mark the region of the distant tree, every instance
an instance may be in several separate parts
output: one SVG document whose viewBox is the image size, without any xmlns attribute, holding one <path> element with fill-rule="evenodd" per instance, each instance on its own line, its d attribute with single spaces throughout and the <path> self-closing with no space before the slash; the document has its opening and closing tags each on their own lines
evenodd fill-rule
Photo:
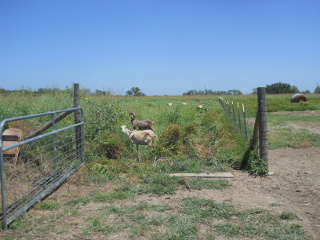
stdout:
<svg viewBox="0 0 320 240">
<path fill-rule="evenodd" d="M 3 94 L 7 92 L 7 90 L 5 90 L 5 89 L 0 87 L 0 93 L 2 93 Z"/>
<path fill-rule="evenodd" d="M 202 90 L 190 90 L 187 92 L 183 93 L 183 95 L 242 95 L 242 92 L 240 90 L 236 90 L 220 91 L 214 91 L 206 89 L 204 91 Z"/>
<path fill-rule="evenodd" d="M 187 92 L 183 93 L 183 95 L 192 95 L 190 96 L 199 95 L 242 95 L 242 92 L 239 90 L 233 89 L 235 90 L 221 91 L 213 91 L 209 89 L 205 89 L 204 91 L 202 90 L 190 90 Z"/>
<path fill-rule="evenodd" d="M 132 90 L 128 90 L 126 93 L 127 96 L 133 96 L 133 94 L 134 94 Z"/>
<path fill-rule="evenodd" d="M 255 88 L 252 90 L 252 94 L 257 94 L 257 88 Z"/>
<path fill-rule="evenodd" d="M 315 90 L 314 91 L 315 94 L 319 94 L 320 92 L 320 86 L 317 86 Z"/>
<path fill-rule="evenodd" d="M 182 94 L 185 95 L 197 95 L 197 91 L 195 90 L 190 90 L 187 92 Z"/>
<path fill-rule="evenodd" d="M 146 95 L 142 92 L 141 92 L 140 88 L 136 87 L 133 87 L 125 93 L 127 94 L 125 95 L 130 96 L 144 96 Z"/>
<path fill-rule="evenodd" d="M 231 95 L 242 95 L 242 92 L 239 90 L 234 90 L 236 89 L 232 90 L 228 90 L 228 94 Z"/>
<path fill-rule="evenodd" d="M 91 94 L 91 90 L 87 88 L 81 88 L 80 91 L 80 93 L 84 95 Z"/>
<path fill-rule="evenodd" d="M 300 92 L 298 88 L 295 86 L 293 86 L 291 87 L 292 93 L 299 93 Z"/>
<path fill-rule="evenodd" d="M 110 91 L 104 91 L 96 89 L 95 91 L 95 95 L 100 96 L 107 96 L 105 95 L 109 96 L 112 95 Z"/>
<path fill-rule="evenodd" d="M 305 94 L 310 94 L 312 93 L 308 90 L 306 90 L 301 93 Z"/>
<path fill-rule="evenodd" d="M 36 91 L 34 92 L 37 94 L 56 94 L 62 92 L 62 90 L 58 88 L 40 88 Z"/>
<path fill-rule="evenodd" d="M 275 94 L 290 93 L 294 93 L 299 92 L 298 88 L 294 86 L 293 87 L 289 84 L 288 83 L 284 83 L 278 82 L 280 83 L 276 83 L 269 85 L 266 86 L 266 92 L 269 94 Z"/>
<path fill-rule="evenodd" d="M 139 91 L 140 92 L 136 92 L 135 91 L 134 96 L 146 96 L 144 93 Z"/>
</svg>

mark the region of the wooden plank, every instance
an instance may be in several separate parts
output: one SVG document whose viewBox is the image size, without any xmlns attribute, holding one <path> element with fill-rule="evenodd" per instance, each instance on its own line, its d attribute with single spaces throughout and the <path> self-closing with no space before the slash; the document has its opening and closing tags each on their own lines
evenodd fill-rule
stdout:
<svg viewBox="0 0 320 240">
<path fill-rule="evenodd" d="M 193 177 L 210 178 L 233 178 L 234 176 L 229 172 L 218 172 L 214 173 L 177 173 L 169 174 L 169 176 L 187 177 Z"/>
</svg>

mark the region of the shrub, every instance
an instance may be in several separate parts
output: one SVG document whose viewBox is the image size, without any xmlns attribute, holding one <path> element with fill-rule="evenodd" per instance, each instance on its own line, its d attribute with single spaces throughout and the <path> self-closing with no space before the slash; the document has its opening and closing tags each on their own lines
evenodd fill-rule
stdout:
<svg viewBox="0 0 320 240">
<path fill-rule="evenodd" d="M 120 136 L 112 132 L 104 131 L 103 133 L 98 135 L 95 140 L 95 146 L 93 151 L 95 151 L 95 155 L 103 156 L 107 158 L 114 159 L 118 159 L 122 157 L 123 157 L 124 149 L 124 143 L 121 141 Z"/>
<path fill-rule="evenodd" d="M 255 154 L 252 154 L 251 158 L 249 159 L 248 170 L 249 173 L 255 176 L 264 176 L 268 174 L 268 166 L 266 162 Z"/>
<path fill-rule="evenodd" d="M 181 127 L 177 124 L 170 124 L 166 130 L 163 133 L 161 137 L 160 143 L 163 147 L 175 152 L 179 150 L 181 146 L 182 132 Z"/>
</svg>

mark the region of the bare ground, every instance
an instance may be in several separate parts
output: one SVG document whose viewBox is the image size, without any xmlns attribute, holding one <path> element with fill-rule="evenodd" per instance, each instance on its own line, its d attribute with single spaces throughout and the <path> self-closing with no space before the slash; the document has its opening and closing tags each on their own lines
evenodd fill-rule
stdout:
<svg viewBox="0 0 320 240">
<path fill-rule="evenodd" d="M 302 220 L 297 223 L 302 225 L 309 234 L 315 240 L 320 239 L 320 157 L 320 147 L 311 147 L 309 148 L 284 148 L 273 150 L 269 150 L 269 170 L 271 175 L 261 178 L 259 177 L 255 178 L 242 171 L 232 171 L 234 178 L 228 179 L 232 182 L 232 186 L 222 191 L 218 190 L 202 190 L 188 191 L 187 189 L 179 191 L 174 195 L 159 197 L 142 196 L 132 202 L 127 204 L 135 204 L 141 201 L 145 201 L 152 204 L 175 204 L 178 199 L 195 196 L 212 199 L 217 202 L 226 202 L 232 204 L 236 209 L 261 208 L 281 213 L 284 212 L 292 212 L 299 216 Z M 50 234 L 46 232 L 29 232 L 28 235 L 33 237 L 25 239 L 97 239 L 128 239 L 120 233 L 107 236 L 97 234 L 86 238 L 81 238 L 82 234 L 82 230 L 85 225 L 85 219 L 93 214 L 97 213 L 99 207 L 101 207 L 102 203 L 91 203 L 80 207 L 78 218 L 71 218 L 75 220 L 70 222 L 70 218 L 54 223 L 55 227 L 54 231 Z M 94 191 L 108 192 L 113 186 L 106 186 L 99 188 L 91 186 L 82 185 L 76 173 L 49 198 L 54 197 L 61 202 L 86 196 Z M 31 209 L 29 213 L 40 217 L 46 215 L 46 211 L 37 209 Z M 6 236 L 14 236 L 18 234 L 12 230 L 5 231 L 7 232 L 0 231 L 0 239 Z M 308 129 L 308 125 L 304 123 L 298 126 Z M 67 227 L 68 231 L 57 234 L 60 229 L 66 229 Z M 314 131 L 313 127 L 319 128 L 313 124 L 308 130 Z M 222 240 L 227 238 L 221 237 L 216 238 Z"/>
</svg>

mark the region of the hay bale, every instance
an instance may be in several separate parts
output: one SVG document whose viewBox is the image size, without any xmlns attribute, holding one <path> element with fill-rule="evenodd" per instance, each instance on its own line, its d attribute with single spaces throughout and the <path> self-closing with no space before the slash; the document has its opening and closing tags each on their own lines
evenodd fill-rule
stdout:
<svg viewBox="0 0 320 240">
<path fill-rule="evenodd" d="M 291 99 L 291 103 L 296 103 L 307 102 L 307 99 L 305 95 L 301 94 L 294 94 Z"/>
</svg>

